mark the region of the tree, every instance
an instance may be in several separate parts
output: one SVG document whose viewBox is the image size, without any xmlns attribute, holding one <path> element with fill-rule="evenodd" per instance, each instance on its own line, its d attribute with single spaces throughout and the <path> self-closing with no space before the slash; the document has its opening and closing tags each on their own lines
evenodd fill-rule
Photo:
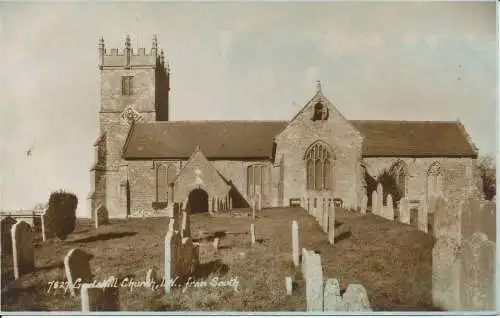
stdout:
<svg viewBox="0 0 500 318">
<path fill-rule="evenodd" d="M 482 183 L 483 190 L 485 197 L 485 199 L 490 200 L 496 196 L 496 170 L 495 157 L 489 155 L 479 157 L 477 165 L 481 179 Z"/>
<path fill-rule="evenodd" d="M 78 204 L 78 200 L 75 194 L 66 192 L 61 190 L 61 191 L 51 193 L 49 200 L 45 218 L 45 223 L 47 232 L 55 236 L 61 240 L 64 240 L 74 231 L 76 223 L 76 209 Z"/>
</svg>

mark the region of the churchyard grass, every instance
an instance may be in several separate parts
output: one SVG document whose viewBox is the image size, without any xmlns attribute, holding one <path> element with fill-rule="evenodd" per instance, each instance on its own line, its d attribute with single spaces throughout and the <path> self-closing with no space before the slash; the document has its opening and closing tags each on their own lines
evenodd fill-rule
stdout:
<svg viewBox="0 0 500 318">
<path fill-rule="evenodd" d="M 211 217 L 206 214 L 194 214 L 191 219 L 192 238 L 200 243 L 200 264 L 194 280 L 211 282 L 216 277 L 222 282 L 233 278 L 239 281 L 238 292 L 231 287 L 200 287 L 178 288 L 166 296 L 161 288 L 155 291 L 144 287 L 132 289 L 120 288 L 120 306 L 123 311 L 304 311 L 306 306 L 304 282 L 299 267 L 293 267 L 291 227 L 292 220 L 298 221 L 300 249 L 320 251 L 324 278 L 338 278 L 342 292 L 351 283 L 360 283 L 366 288 L 373 310 L 409 310 L 416 311 L 433 310 L 431 296 L 432 236 L 418 231 L 416 227 L 387 220 L 370 214 L 364 215 L 337 209 L 336 218 L 336 239 L 334 247 L 328 244 L 327 236 L 313 218 L 300 208 L 278 208 L 261 210 L 254 221 L 249 217 Z M 167 218 L 149 218 L 145 219 L 110 220 L 110 224 L 96 229 L 91 220 L 78 220 L 76 230 L 64 241 L 52 239 L 42 244 L 40 233 L 35 234 L 35 272 L 23 276 L 17 283 L 9 282 L 11 271 L 9 256 L 2 255 L 2 311 L 56 310 L 67 311 L 80 311 L 80 301 L 61 289 L 48 291 L 50 281 L 65 281 L 63 258 L 73 248 L 78 247 L 93 255 L 90 263 L 95 279 L 104 280 L 111 276 L 131 278 L 136 281 L 144 281 L 148 270 L 154 266 L 159 277 L 163 277 L 164 237 L 168 228 Z M 293 295 L 286 296 L 285 279 L 289 275 L 293 280 Z M 216 232 L 224 233 L 217 251 L 213 247 L 213 237 Z M 255 223 L 256 244 L 252 247 L 249 230 L 251 223 Z"/>
</svg>

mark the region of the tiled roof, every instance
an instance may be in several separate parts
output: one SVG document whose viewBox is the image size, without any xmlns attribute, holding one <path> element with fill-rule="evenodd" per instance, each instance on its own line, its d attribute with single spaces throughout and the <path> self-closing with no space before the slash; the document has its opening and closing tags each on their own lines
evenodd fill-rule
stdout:
<svg viewBox="0 0 500 318">
<path fill-rule="evenodd" d="M 130 132 L 125 145 L 123 154 L 125 159 L 152 158 L 189 158 L 197 146 L 201 147 L 207 159 L 235 159 L 270 158 L 272 154 L 274 137 L 286 126 L 287 122 L 281 121 L 173 121 L 171 122 L 141 123 L 135 124 Z"/>
<path fill-rule="evenodd" d="M 129 133 L 123 149 L 123 158 L 128 159 L 188 159 L 199 144 L 208 159 L 263 159 L 272 157 L 274 137 L 286 127 L 288 121 L 172 121 L 168 122 L 136 123 Z M 350 121 L 365 138 L 363 144 L 362 155 L 368 157 L 391 156 L 440 157 L 475 157 L 476 153 L 469 141 L 465 131 L 459 122 L 363 121 Z"/>
<path fill-rule="evenodd" d="M 404 121 L 350 121 L 360 132 L 365 137 L 362 150 L 363 156 L 369 157 L 388 156 L 434 157 L 475 157 L 476 153 L 469 142 L 465 131 L 459 122 Z"/>
</svg>

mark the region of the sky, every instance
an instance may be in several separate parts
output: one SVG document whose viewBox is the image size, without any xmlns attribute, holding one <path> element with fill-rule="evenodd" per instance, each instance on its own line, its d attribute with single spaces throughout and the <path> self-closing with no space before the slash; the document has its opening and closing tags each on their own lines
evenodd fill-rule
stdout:
<svg viewBox="0 0 500 318">
<path fill-rule="evenodd" d="M 86 213 L 90 181 L 89 169 L 94 161 L 93 144 L 98 136 L 99 77 L 97 44 L 102 35 L 107 48 L 123 48 L 126 34 L 130 34 L 133 49 L 144 46 L 149 52 L 154 32 L 171 66 L 170 114 L 173 120 L 290 120 L 316 92 L 316 80 L 321 80 L 323 93 L 348 119 L 461 121 L 480 150 L 480 154 L 492 154 L 497 152 L 497 69 L 496 8 L 494 2 L 201 2 L 14 3 L 1 2 L 0 11 L 0 209 L 28 209 L 47 200 L 52 191 L 62 189 L 74 192 L 79 198 L 78 215 Z"/>
</svg>

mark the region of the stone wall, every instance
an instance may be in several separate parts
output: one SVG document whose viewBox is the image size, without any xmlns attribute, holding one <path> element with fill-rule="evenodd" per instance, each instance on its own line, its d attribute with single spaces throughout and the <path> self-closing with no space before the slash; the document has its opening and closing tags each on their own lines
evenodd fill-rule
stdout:
<svg viewBox="0 0 500 318">
<path fill-rule="evenodd" d="M 284 187 L 283 200 L 284 205 L 288 205 L 289 199 L 313 196 L 325 196 L 341 198 L 347 206 L 357 207 L 361 201 L 361 186 L 362 182 L 360 165 L 362 138 L 358 131 L 333 107 L 319 92 L 290 123 L 287 127 L 276 139 L 277 146 L 276 157 L 279 161 L 284 155 L 284 171 L 283 182 Z M 331 155 L 335 157 L 332 171 L 333 189 L 326 191 L 311 191 L 307 189 L 306 163 L 304 157 L 306 150 L 317 141 L 321 141 L 330 147 Z M 321 100 L 328 107 L 329 113 L 327 120 L 312 121 L 315 103 Z"/>
</svg>

